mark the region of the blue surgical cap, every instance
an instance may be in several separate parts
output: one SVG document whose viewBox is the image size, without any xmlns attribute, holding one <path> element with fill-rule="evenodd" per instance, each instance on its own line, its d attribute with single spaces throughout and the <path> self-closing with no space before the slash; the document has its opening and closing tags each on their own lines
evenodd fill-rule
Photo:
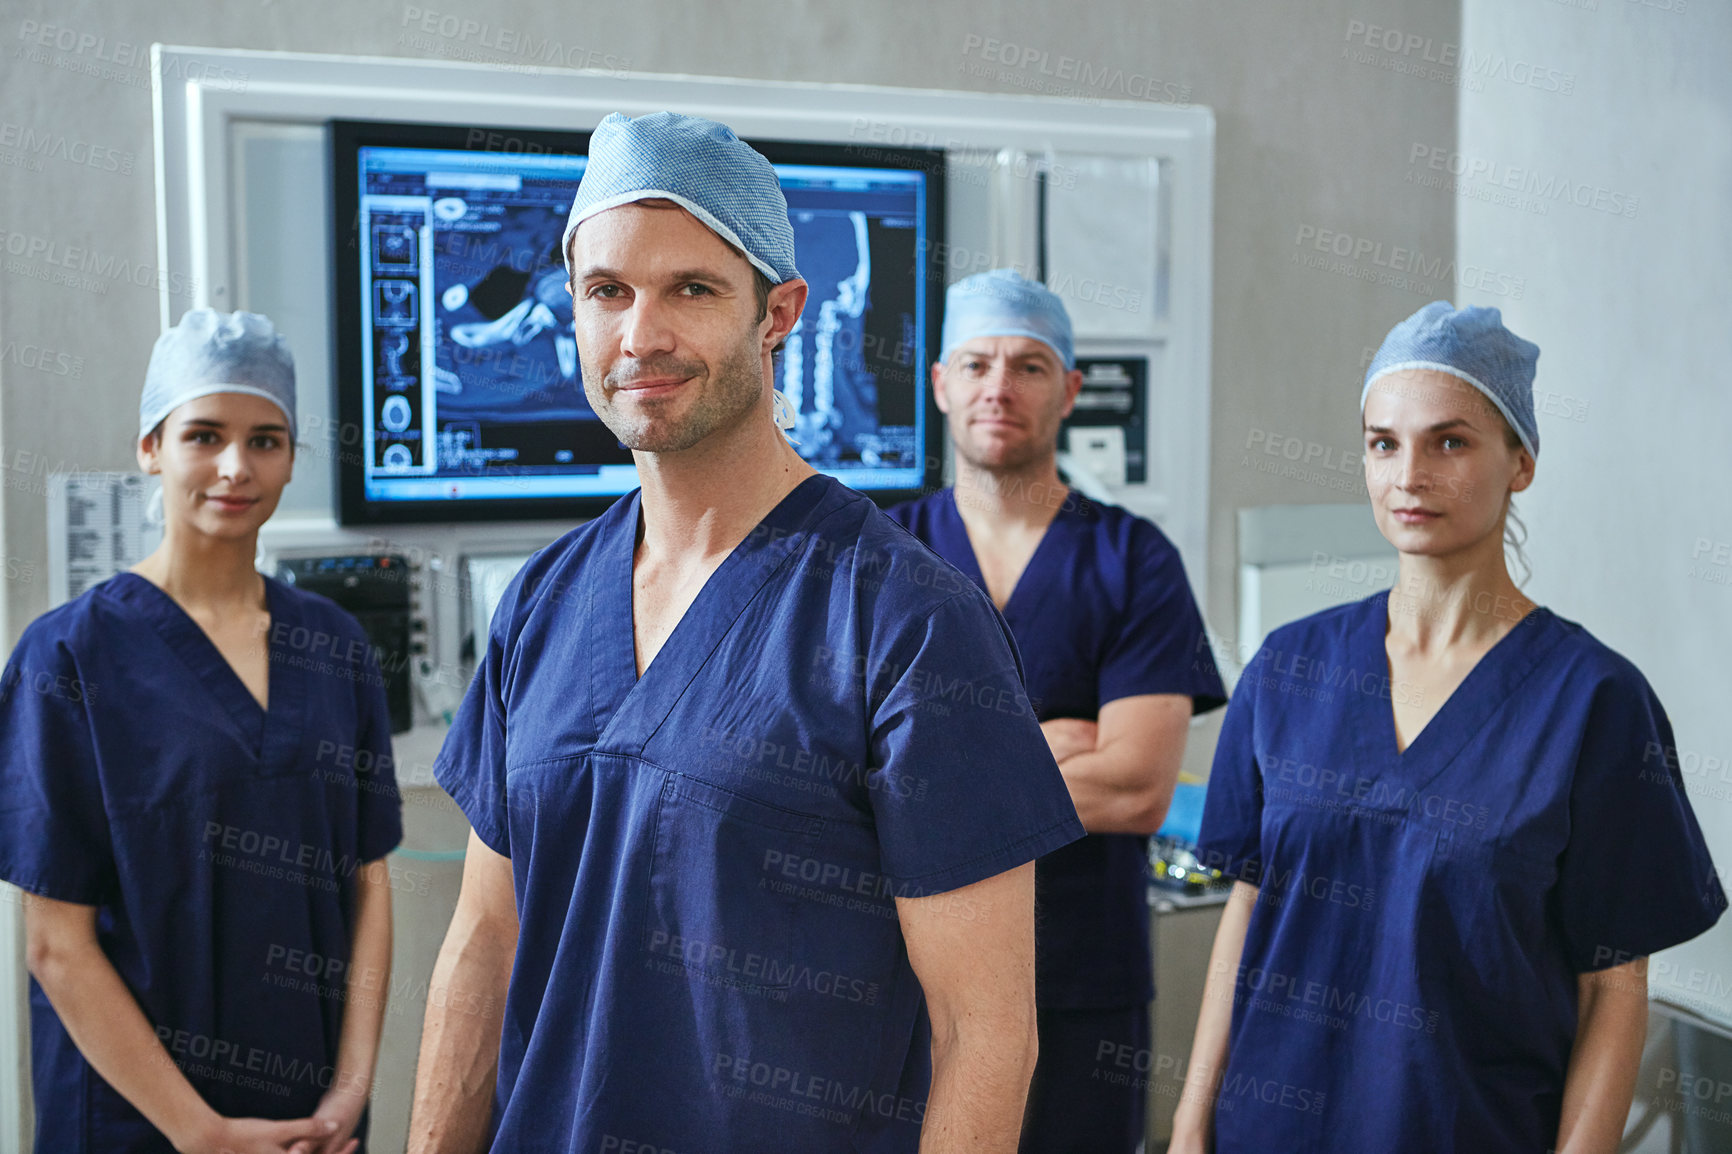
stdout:
<svg viewBox="0 0 1732 1154">
<path fill-rule="evenodd" d="M 798 278 L 793 231 L 782 190 L 771 164 L 724 125 L 706 119 L 661 111 L 633 119 L 617 112 L 603 119 L 591 136 L 589 156 L 561 243 L 569 271 L 571 237 L 579 224 L 590 217 L 621 205 L 645 199 L 668 199 L 680 205 L 736 249 L 775 284 Z"/>
<path fill-rule="evenodd" d="M 140 439 L 149 434 L 172 411 L 190 400 L 218 393 L 241 393 L 262 397 L 275 403 L 285 415 L 292 441 L 295 437 L 296 385 L 294 363 L 286 340 L 263 315 L 240 311 L 227 313 L 200 307 L 186 312 L 177 325 L 160 334 L 153 348 L 140 401 Z"/>
<path fill-rule="evenodd" d="M 1067 371 L 1075 368 L 1071 319 L 1061 299 L 1042 284 L 1027 279 L 1012 269 L 996 269 L 964 279 L 948 287 L 939 360 L 944 363 L 958 346 L 973 338 L 993 336 L 1022 336 L 1040 341 L 1052 348 Z"/>
<path fill-rule="evenodd" d="M 1433 301 L 1393 328 L 1368 367 L 1361 398 L 1362 412 L 1372 384 L 1383 375 L 1410 370 L 1433 370 L 1450 374 L 1470 384 L 1493 403 L 1529 451 L 1537 458 L 1539 441 L 1532 387 L 1540 351 L 1538 346 L 1513 334 L 1503 326 L 1500 309 L 1472 306 L 1457 310 L 1446 301 Z"/>
</svg>

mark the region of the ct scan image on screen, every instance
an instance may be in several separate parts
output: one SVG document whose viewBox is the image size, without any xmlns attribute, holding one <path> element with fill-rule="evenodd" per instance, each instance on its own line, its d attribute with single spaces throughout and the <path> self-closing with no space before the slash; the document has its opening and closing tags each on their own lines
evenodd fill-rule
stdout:
<svg viewBox="0 0 1732 1154">
<path fill-rule="evenodd" d="M 584 156 L 362 144 L 354 148 L 360 280 L 362 470 L 367 504 L 616 496 L 638 485 L 631 455 L 596 417 L 584 394 L 560 239 L 585 163 Z M 806 306 L 777 360 L 775 384 L 794 404 L 794 447 L 814 466 L 859 489 L 912 490 L 923 485 L 929 292 L 925 273 L 931 173 L 924 170 L 823 163 L 775 163 L 795 233 L 797 267 L 810 288 Z"/>
<path fill-rule="evenodd" d="M 918 412 L 923 384 L 918 371 L 920 283 L 916 278 L 883 274 L 917 267 L 918 175 L 896 172 L 838 174 L 836 170 L 801 166 L 776 166 L 795 231 L 797 265 L 810 290 L 802 316 L 785 341 L 776 382 L 795 408 L 794 441 L 805 460 L 859 487 L 870 486 L 874 469 L 892 472 L 919 466 Z"/>
</svg>

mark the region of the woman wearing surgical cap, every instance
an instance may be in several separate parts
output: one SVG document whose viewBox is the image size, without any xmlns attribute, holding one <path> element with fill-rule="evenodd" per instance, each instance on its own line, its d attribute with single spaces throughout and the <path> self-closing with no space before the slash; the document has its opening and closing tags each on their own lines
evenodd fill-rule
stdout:
<svg viewBox="0 0 1732 1154">
<path fill-rule="evenodd" d="M 1400 554 L 1395 588 L 1274 630 L 1244 673 L 1226 714 L 1207 796 L 1200 851 L 1237 880 L 1216 939 L 1172 1151 L 1367 1153 L 1616 1150 L 1631 1099 L 1646 1026 L 1645 956 L 1703 933 L 1727 906 L 1677 770 L 1667 716 L 1640 671 L 1581 627 L 1526 598 L 1505 568 L 1505 529 L 1512 495 L 1533 483 L 1539 440 L 1531 391 L 1538 348 L 1507 331 L 1497 310 L 1432 303 L 1393 329 L 1370 366 L 1362 394 L 1366 479 L 1377 526 Z"/>
<path fill-rule="evenodd" d="M 143 468 L 162 477 L 164 541 L 147 559 L 33 621 L 15 648 L 0 684 L 0 877 L 25 890 L 38 1154 L 141 1154 L 147 1152 L 351 1154 L 361 1148 L 390 962 L 390 897 L 383 857 L 401 838 L 383 685 L 359 624 L 333 603 L 255 572 L 256 537 L 291 477 L 295 429 L 294 369 L 286 343 L 263 316 L 197 309 L 158 339 L 146 374 L 136 452 Z"/>
</svg>

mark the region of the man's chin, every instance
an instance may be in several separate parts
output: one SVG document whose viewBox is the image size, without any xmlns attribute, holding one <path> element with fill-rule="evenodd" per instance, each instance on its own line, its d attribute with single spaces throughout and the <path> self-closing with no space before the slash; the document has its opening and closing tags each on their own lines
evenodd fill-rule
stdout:
<svg viewBox="0 0 1732 1154">
<path fill-rule="evenodd" d="M 653 453 L 670 453 L 692 448 L 704 438 L 701 434 L 693 436 L 688 430 L 661 427 L 639 427 L 623 433 L 615 432 L 622 444 L 634 452 Z"/>
<path fill-rule="evenodd" d="M 693 448 L 715 433 L 725 423 L 702 411 L 622 419 L 617 413 L 609 415 L 611 419 L 603 421 L 623 444 L 632 451 L 650 453 L 673 453 Z"/>
<path fill-rule="evenodd" d="M 1013 444 L 991 444 L 984 446 L 974 446 L 969 452 L 962 454 L 969 464 L 975 468 L 991 472 L 1019 471 L 1037 461 L 1038 455 L 1032 447 L 1026 444 Z"/>
</svg>

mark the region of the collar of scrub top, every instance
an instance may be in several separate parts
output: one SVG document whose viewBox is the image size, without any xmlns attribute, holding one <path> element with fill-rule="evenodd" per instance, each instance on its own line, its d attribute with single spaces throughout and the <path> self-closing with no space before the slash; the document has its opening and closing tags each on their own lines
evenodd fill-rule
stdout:
<svg viewBox="0 0 1732 1154">
<path fill-rule="evenodd" d="M 604 642 L 591 648 L 592 710 L 600 725 L 592 750 L 641 757 L 682 702 L 694 691 L 693 684 L 710 664 L 721 643 L 768 582 L 790 564 L 798 565 L 813 526 L 855 497 L 853 492 L 823 473 L 814 473 L 797 484 L 721 563 L 696 596 L 654 659 L 638 674 L 631 613 L 612 612 L 607 589 L 629 589 L 641 514 L 641 489 L 617 501 L 598 521 L 593 555 L 602 579 L 585 586 L 589 625 Z"/>
<path fill-rule="evenodd" d="M 1427 304 L 1392 329 L 1368 367 L 1361 395 L 1361 412 L 1374 382 L 1383 376 L 1409 370 L 1437 370 L 1464 380 L 1492 402 L 1531 454 L 1537 459 L 1539 440 L 1532 390 L 1540 347 L 1513 334 L 1503 325 L 1500 309 L 1471 306 L 1459 310 L 1442 300 Z"/>
<path fill-rule="evenodd" d="M 947 289 L 939 361 L 945 363 L 956 348 L 971 339 L 994 336 L 1020 336 L 1038 340 L 1051 348 L 1067 372 L 1076 368 L 1072 323 L 1062 299 L 1043 284 L 1026 278 L 1014 269 L 1000 268 L 968 277 Z"/>
<path fill-rule="evenodd" d="M 1061 564 L 1078 546 L 1073 535 L 1100 517 L 1092 508 L 1091 499 L 1067 481 L 1069 492 L 1030 555 L 999 612 L 1007 622 L 1019 622 L 1040 615 L 1046 597 L 1064 598 L 1065 590 L 1051 588 L 1062 577 Z M 927 542 L 983 591 L 988 587 L 978 555 L 961 518 L 954 486 L 942 490 L 935 527 L 941 535 L 942 550 Z"/>
<path fill-rule="evenodd" d="M 768 160 L 738 138 L 728 126 L 699 117 L 664 111 L 633 118 L 614 112 L 603 119 L 592 134 L 588 158 L 560 246 L 570 274 L 570 245 L 573 234 L 585 219 L 621 205 L 649 199 L 666 199 L 679 205 L 723 239 L 774 284 L 800 278 L 794 259 L 794 233 L 778 178 Z M 773 388 L 773 421 L 784 431 L 795 426 L 795 409 L 784 393 Z"/>
<path fill-rule="evenodd" d="M 1472 740 L 1496 725 L 1497 714 L 1522 695 L 1524 683 L 1568 634 L 1554 627 L 1558 619 L 1545 606 L 1534 606 L 1484 653 L 1405 748 L 1398 748 L 1391 702 L 1386 694 L 1362 690 L 1344 695 L 1349 716 L 1356 715 L 1352 738 L 1370 778 L 1398 774 L 1411 791 L 1407 796 L 1393 795 L 1390 802 L 1405 808 L 1456 762 L 1457 755 Z M 1384 660 L 1390 590 L 1379 591 L 1351 611 L 1346 632 L 1347 655 L 1341 663 L 1346 670 L 1379 670 L 1378 660 Z M 1360 685 L 1373 684 L 1368 676 Z"/>
<path fill-rule="evenodd" d="M 262 574 L 271 626 L 268 631 L 267 706 L 262 706 L 206 632 L 169 593 L 139 574 L 124 570 L 114 578 L 116 595 L 138 612 L 204 688 L 220 705 L 246 739 L 264 773 L 292 765 L 300 753 L 307 680 L 310 654 L 291 653 L 291 639 L 303 621 L 289 590 L 269 574 Z"/>
</svg>

